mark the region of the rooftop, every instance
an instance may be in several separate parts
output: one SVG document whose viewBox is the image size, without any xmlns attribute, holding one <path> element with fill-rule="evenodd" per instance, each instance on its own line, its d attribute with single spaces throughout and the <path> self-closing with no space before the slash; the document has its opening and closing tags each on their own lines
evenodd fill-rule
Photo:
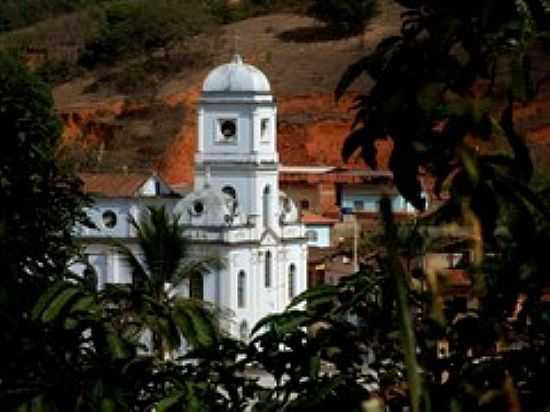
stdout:
<svg viewBox="0 0 550 412">
<path fill-rule="evenodd" d="M 240 55 L 235 54 L 230 62 L 214 68 L 208 75 L 202 86 L 202 91 L 206 93 L 235 92 L 258 93 L 271 93 L 271 88 L 270 84 L 264 73 L 254 66 L 244 63 Z"/>
<path fill-rule="evenodd" d="M 302 223 L 307 224 L 317 224 L 330 225 L 334 224 L 338 222 L 338 220 L 330 218 L 307 211 L 302 211 L 301 215 Z"/>
<path fill-rule="evenodd" d="M 110 198 L 129 197 L 139 196 L 141 190 L 148 179 L 154 176 L 162 182 L 162 179 L 153 173 L 136 172 L 130 173 L 81 173 L 79 176 L 83 183 L 83 191 L 88 194 L 98 196 Z"/>
</svg>

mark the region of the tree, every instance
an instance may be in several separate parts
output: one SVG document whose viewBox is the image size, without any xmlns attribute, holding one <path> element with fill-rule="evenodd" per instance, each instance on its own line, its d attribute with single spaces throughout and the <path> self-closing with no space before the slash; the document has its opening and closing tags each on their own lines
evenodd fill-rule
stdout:
<svg viewBox="0 0 550 412">
<path fill-rule="evenodd" d="M 87 200 L 80 190 L 81 182 L 72 172 L 69 166 L 57 160 L 56 156 L 61 140 L 61 122 L 54 112 L 53 101 L 48 87 L 12 58 L 2 53 L 0 59 L 0 121 L 2 127 L 2 137 L 0 155 L 0 265 L 14 273 L 47 271 L 51 268 L 61 275 L 68 258 L 74 255 L 76 249 L 71 235 L 75 222 L 86 220 L 82 208 Z"/>
<path fill-rule="evenodd" d="M 76 222 L 84 222 L 83 206 L 87 200 L 80 190 L 80 181 L 71 171 L 69 167 L 60 163 L 56 158 L 61 136 L 61 124 L 54 112 L 53 101 L 47 86 L 27 71 L 23 65 L 4 53 L 0 53 L 0 124 L 1 128 L 0 159 L 0 313 L 4 329 L 0 340 L 1 362 L 0 383 L 5 384 L 13 379 L 23 376 L 35 367 L 27 358 L 27 349 L 35 344 L 34 336 L 35 331 L 30 312 L 39 295 L 50 285 L 65 275 L 68 260 L 78 252 L 72 237 L 72 231 Z"/>
<path fill-rule="evenodd" d="M 382 403 L 394 412 L 410 405 L 413 411 L 506 410 L 545 410 L 550 404 L 547 392 L 549 343 L 550 309 L 540 298 L 547 282 L 548 204 L 530 186 L 533 169 L 524 139 L 514 126 L 514 102 L 529 100 L 538 87 L 532 79 L 531 47 L 538 45 L 539 29 L 547 26 L 548 16 L 543 1 L 484 1 L 456 3 L 414 0 L 402 0 L 405 11 L 401 34 L 382 41 L 378 48 L 346 71 L 336 92 L 339 97 L 354 79 L 364 73 L 375 79 L 375 87 L 358 99 L 356 127 L 343 148 L 344 158 L 359 150 L 369 165 L 376 167 L 376 140 L 391 138 L 395 144 L 390 164 L 400 194 L 420 209 L 424 209 L 420 176 L 428 174 L 435 180 L 435 194 L 447 190 L 450 200 L 442 200 L 439 209 L 413 227 L 406 239 L 400 239 L 388 199 L 380 202 L 384 229 L 379 253 L 363 264 L 360 271 L 336 284 L 313 288 L 295 299 L 285 313 L 269 316 L 254 327 L 254 337 L 247 351 L 247 361 L 272 375 L 276 386 L 257 390 L 256 410 L 306 411 L 311 410 L 383 410 Z M 436 278 L 418 270 L 413 273 L 404 263 L 401 255 L 429 251 L 430 242 L 442 242 L 430 235 L 434 226 L 452 234 L 473 251 L 473 260 L 464 273 L 473 282 L 469 297 L 479 302 L 478 308 L 461 313 L 446 305 Z M 492 153 L 486 143 L 497 141 L 501 152 Z M 437 346 L 449 344 L 449 357 Z M 510 346 L 498 352 L 496 348 L 504 342 Z"/>
<path fill-rule="evenodd" d="M 61 137 L 61 123 L 54 111 L 53 101 L 48 87 L 18 62 L 4 53 L 0 53 L 0 122 L 1 128 L 0 175 L 0 317 L 4 329 L 0 337 L 0 402 L 7 411 L 25 404 L 29 409 L 58 410 L 85 410 L 82 404 L 99 411 L 102 401 L 105 406 L 122 393 L 128 393 L 127 388 L 110 385 L 112 377 L 119 376 L 121 382 L 134 381 L 123 374 L 126 361 L 132 360 L 131 344 L 115 334 L 99 304 L 100 298 L 84 281 L 72 278 L 67 268 L 71 259 L 78 255 L 78 248 L 72 236 L 76 222 L 85 223 L 83 207 L 88 201 L 80 190 L 81 183 L 68 166 L 61 163 L 56 157 Z M 111 389 L 103 392 L 104 384 Z"/>
<path fill-rule="evenodd" d="M 183 344 L 182 338 L 193 347 L 208 346 L 214 344 L 219 336 L 215 316 L 215 309 L 202 300 L 202 296 L 189 298 L 181 296 L 181 288 L 184 281 L 201 283 L 198 287 L 202 288 L 202 276 L 221 265 L 216 257 L 193 258 L 189 253 L 189 242 L 184 236 L 184 228 L 177 215 L 171 216 L 164 207 L 158 208 L 150 207 L 139 221 L 132 218 L 131 223 L 135 230 L 138 241 L 139 255 L 126 245 L 120 244 L 119 248 L 130 264 L 132 272 L 132 284 L 127 286 L 112 286 L 114 302 L 127 308 L 127 316 L 120 320 L 122 330 L 130 324 L 135 323 L 139 325 L 136 332 L 141 333 L 148 330 L 151 334 L 152 352 L 160 359 L 164 359 Z"/>
<path fill-rule="evenodd" d="M 308 13 L 326 23 L 328 28 L 336 34 L 345 35 L 354 35 L 360 33 L 364 30 L 368 20 L 375 16 L 377 9 L 377 0 L 315 0 L 309 9 Z"/>
<path fill-rule="evenodd" d="M 471 232 L 469 243 L 475 259 L 467 271 L 473 284 L 471 293 L 479 302 L 479 310 L 467 316 L 468 322 L 456 322 L 437 314 L 437 293 L 416 297 L 408 274 L 395 261 L 389 273 L 398 274 L 402 285 L 395 288 L 406 291 L 410 303 L 396 295 L 403 326 L 411 325 L 409 312 L 414 307 L 421 312 L 413 324 L 418 346 L 422 349 L 418 360 L 423 368 L 424 391 L 412 373 L 408 378 L 413 410 L 420 410 L 422 395 L 438 411 L 459 406 L 472 410 L 489 393 L 499 393 L 488 403 L 492 409 L 505 402 L 522 402 L 529 411 L 548 405 L 547 395 L 536 390 L 547 377 L 540 364 L 548 351 L 548 340 L 540 340 L 547 325 L 548 311 L 541 302 L 542 288 L 548 280 L 544 247 L 539 246 L 547 234 L 547 225 L 540 222 L 550 216 L 548 208 L 530 188 L 533 167 L 524 138 L 515 128 L 513 114 L 516 103 L 530 101 L 539 87 L 533 77 L 532 49 L 538 47 L 542 29 L 548 27 L 550 11 L 544 1 L 485 1 L 456 3 L 413 0 L 397 1 L 406 8 L 400 35 L 384 39 L 374 52 L 348 68 L 335 92 L 338 98 L 359 75 L 366 74 L 375 81 L 374 87 L 358 100 L 355 128 L 342 149 L 345 158 L 358 151 L 372 167 L 376 167 L 376 140 L 392 138 L 394 145 L 390 163 L 396 186 L 406 199 L 420 209 L 424 208 L 420 174 L 432 176 L 436 195 L 446 190 L 451 197 L 424 223 L 438 225 L 454 221 Z M 433 358 L 429 349 L 439 339 L 448 339 L 453 346 L 451 359 L 443 361 Z M 494 355 L 494 345 L 503 340 L 529 348 Z M 486 387 L 470 390 L 477 380 L 484 380 Z M 447 383 L 440 380 L 443 370 L 451 375 Z M 520 364 L 534 372 L 528 377 Z M 386 215 L 387 229 L 391 232 L 391 221 Z M 490 150 L 489 142 L 499 149 L 496 153 Z M 467 333 L 475 337 L 464 344 Z M 407 340 L 405 327 L 401 336 Z M 408 370 L 415 367 L 407 362 Z"/>
<path fill-rule="evenodd" d="M 153 51 L 159 48 L 168 48 L 175 41 L 184 40 L 202 31 L 205 27 L 213 22 L 206 3 L 202 1 L 162 0 L 153 3 L 144 0 L 134 1 L 123 0 L 106 5 L 102 10 L 100 29 L 89 38 L 79 58 L 79 62 L 83 67 L 92 68 L 99 64 L 109 65 L 122 58 L 133 57 Z"/>
</svg>

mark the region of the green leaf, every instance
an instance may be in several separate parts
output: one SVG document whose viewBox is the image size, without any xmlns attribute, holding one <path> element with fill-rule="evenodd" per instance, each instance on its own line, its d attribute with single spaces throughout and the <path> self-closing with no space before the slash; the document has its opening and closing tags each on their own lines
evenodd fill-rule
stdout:
<svg viewBox="0 0 550 412">
<path fill-rule="evenodd" d="M 32 311 L 32 319 L 37 320 L 46 308 L 51 302 L 55 295 L 56 295 L 63 289 L 67 287 L 71 287 L 71 285 L 63 280 L 57 282 L 53 285 L 44 291 L 39 298 Z"/>
<path fill-rule="evenodd" d="M 156 407 L 156 411 L 159 412 L 165 412 L 169 411 L 170 408 L 179 404 L 185 395 L 183 392 L 180 392 L 163 399 L 159 402 L 157 403 Z"/>
<path fill-rule="evenodd" d="M 71 313 L 82 312 L 87 312 L 93 306 L 94 306 L 95 301 L 95 297 L 93 296 L 84 296 L 75 302 L 72 306 L 70 311 Z"/>
<path fill-rule="evenodd" d="M 116 406 L 116 402 L 112 399 L 108 398 L 105 398 L 101 400 L 100 407 L 100 411 L 103 412 L 116 412 L 117 408 Z"/>
<path fill-rule="evenodd" d="M 309 359 L 309 376 L 311 379 L 315 379 L 318 377 L 320 369 L 321 363 L 320 355 L 321 354 L 317 353 Z"/>
<path fill-rule="evenodd" d="M 439 107 L 441 103 L 441 97 L 446 87 L 444 83 L 427 83 L 429 84 L 422 85 L 417 92 L 417 102 L 424 112 L 431 113 L 435 111 Z"/>
<path fill-rule="evenodd" d="M 57 295 L 46 309 L 42 314 L 41 318 L 43 322 L 50 322 L 57 318 L 59 314 L 63 311 L 72 299 L 80 293 L 79 289 L 73 287 L 69 287 Z"/>
<path fill-rule="evenodd" d="M 107 345 L 110 351 L 111 356 L 115 359 L 123 359 L 127 358 L 129 354 L 126 348 L 126 342 L 113 331 L 107 331 L 106 337 Z"/>
<path fill-rule="evenodd" d="M 303 302 L 310 304 L 314 304 L 317 299 L 323 299 L 327 297 L 334 297 L 337 295 L 338 291 L 337 287 L 330 285 L 321 285 L 308 289 L 293 299 L 289 306 L 289 308 L 295 307 Z"/>
<path fill-rule="evenodd" d="M 368 66 L 371 62 L 372 58 L 369 56 L 360 59 L 356 62 L 348 67 L 342 75 L 338 84 L 335 90 L 335 97 L 338 102 L 347 90 L 352 83 L 359 78 L 360 75 L 367 71 Z"/>
</svg>

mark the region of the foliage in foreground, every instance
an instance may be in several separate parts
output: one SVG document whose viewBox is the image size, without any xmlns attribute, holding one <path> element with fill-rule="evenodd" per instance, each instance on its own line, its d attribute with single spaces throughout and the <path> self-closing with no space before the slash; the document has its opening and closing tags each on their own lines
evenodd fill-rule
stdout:
<svg viewBox="0 0 550 412">
<path fill-rule="evenodd" d="M 24 265 L 3 268 L 3 273 L 22 276 L 22 286 L 3 289 L 22 294 L 39 279 L 62 276 L 65 280 L 44 282 L 37 290 L 46 290 L 40 299 L 31 298 L 25 303 L 2 294 L 0 309 L 8 328 L 2 339 L 1 354 L 18 355 L 5 361 L 10 375 L 1 376 L 2 405 L 51 410 L 160 410 L 241 411 L 248 407 L 258 411 L 380 410 L 382 400 L 393 412 L 408 404 L 414 411 L 495 411 L 514 410 L 544 411 L 550 404 L 547 392 L 550 316 L 541 296 L 548 279 L 548 199 L 529 189 L 534 171 L 523 138 L 516 132 L 513 122 L 514 101 L 530 99 L 537 87 L 532 88 L 529 51 L 545 18 L 543 1 L 482 1 L 450 4 L 430 1 L 400 0 L 407 10 L 401 35 L 386 40 L 369 56 L 347 70 L 337 93 L 341 93 L 357 75 L 368 73 L 377 85 L 358 101 L 358 127 L 344 147 L 344 155 L 358 150 L 374 166 L 374 140 L 391 136 L 395 144 L 391 165 L 399 191 L 418 208 L 423 208 L 418 172 L 430 173 L 436 180 L 436 191 L 447 189 L 451 198 L 435 213 L 423 220 L 407 239 L 399 240 L 388 202 L 382 202 L 384 237 L 378 253 L 362 265 L 360 272 L 336 284 L 313 289 L 296 298 L 287 312 L 261 320 L 249 345 L 221 337 L 173 362 L 148 356 L 126 326 L 112 321 L 128 315 L 108 289 L 98 292 L 86 282 L 64 276 L 64 271 Z M 448 221 L 467 229 L 464 241 L 474 257 L 464 269 L 472 285 L 468 296 L 475 304 L 466 309 L 444 304 L 445 284 L 432 273 L 408 270 L 401 257 L 423 256 L 438 239 L 431 239 L 419 226 L 449 230 Z M 470 143 L 499 139 L 507 150 L 496 155 L 477 149 Z M 7 141 L 17 141 L 20 130 L 32 116 L 24 117 L 7 135 Z M 263 386 L 251 373 L 261 370 L 274 384 Z M 4 241 L 15 232 L 13 226 L 0 237 Z M 38 127 L 46 143 L 50 129 Z M 449 356 L 437 347 L 448 342 Z M 10 201 L 20 205 L 22 198 L 16 194 Z M 45 213 L 46 206 L 38 202 L 33 206 Z M 506 103 L 495 98 L 502 94 L 510 97 Z M 15 321 L 7 315 L 8 310 L 19 315 Z"/>
<path fill-rule="evenodd" d="M 136 337 L 147 333 L 150 337 L 150 350 L 158 359 L 163 360 L 179 349 L 185 344 L 189 347 L 204 347 L 214 345 L 219 335 L 218 328 L 214 313 L 215 309 L 203 301 L 201 296 L 186 298 L 180 295 L 184 281 L 189 285 L 198 280 L 202 289 L 202 276 L 212 270 L 220 267 L 219 259 L 212 257 L 197 258 L 189 254 L 189 242 L 183 235 L 184 228 L 178 215 L 171 216 L 165 208 L 148 207 L 137 222 L 133 217 L 130 221 L 136 233 L 138 249 L 137 253 L 126 244 L 117 244 L 120 251 L 131 267 L 132 281 L 130 285 L 110 285 L 109 299 L 114 306 L 124 307 L 124 316 L 115 320 L 123 333 L 133 328 Z"/>
</svg>

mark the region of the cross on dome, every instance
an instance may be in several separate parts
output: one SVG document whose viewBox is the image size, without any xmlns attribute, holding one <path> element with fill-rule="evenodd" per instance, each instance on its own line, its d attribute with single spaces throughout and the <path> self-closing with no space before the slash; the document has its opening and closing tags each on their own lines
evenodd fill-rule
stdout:
<svg viewBox="0 0 550 412">
<path fill-rule="evenodd" d="M 202 89 L 203 93 L 219 93 L 244 92 L 254 94 L 271 94 L 271 87 L 267 78 L 263 72 L 254 66 L 243 62 L 242 58 L 239 53 L 235 53 L 230 62 L 217 67 L 210 72 L 203 84 Z"/>
</svg>

